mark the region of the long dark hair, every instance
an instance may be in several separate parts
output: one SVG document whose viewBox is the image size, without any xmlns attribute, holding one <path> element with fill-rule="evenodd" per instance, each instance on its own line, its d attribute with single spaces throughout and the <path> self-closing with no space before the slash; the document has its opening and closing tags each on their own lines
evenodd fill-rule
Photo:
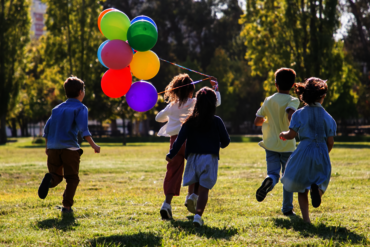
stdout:
<svg viewBox="0 0 370 247">
<path fill-rule="evenodd" d="M 191 128 L 194 128 L 200 130 L 207 130 L 211 126 L 216 109 L 216 104 L 217 100 L 216 93 L 210 87 L 204 87 L 196 93 L 196 97 L 197 101 L 194 107 L 193 111 L 187 118 L 184 123 L 188 124 Z"/>
<path fill-rule="evenodd" d="M 164 96 L 166 102 L 169 103 L 175 103 L 177 100 L 179 103 L 179 107 L 186 103 L 189 98 L 189 95 L 194 92 L 195 88 L 194 84 L 190 84 L 194 81 L 190 78 L 188 74 L 179 74 L 173 78 L 171 82 L 167 85 L 166 90 L 167 91 Z M 177 89 L 172 89 L 180 86 L 182 86 L 184 86 Z"/>
<path fill-rule="evenodd" d="M 300 100 L 309 105 L 311 105 L 318 101 L 321 98 L 327 94 L 328 88 L 326 81 L 319 78 L 314 77 L 310 77 L 303 83 L 296 83 L 295 89 L 295 93 L 298 95 Z"/>
</svg>

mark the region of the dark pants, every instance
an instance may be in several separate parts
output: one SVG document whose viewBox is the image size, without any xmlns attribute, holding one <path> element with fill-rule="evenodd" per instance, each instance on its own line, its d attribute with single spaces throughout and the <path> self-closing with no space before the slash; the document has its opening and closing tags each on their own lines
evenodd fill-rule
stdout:
<svg viewBox="0 0 370 247">
<path fill-rule="evenodd" d="M 83 153 L 82 149 L 74 151 L 66 149 L 48 149 L 48 156 L 47 163 L 49 172 L 52 176 L 51 188 L 55 187 L 65 178 L 67 183 L 66 188 L 63 195 L 63 207 L 71 207 L 73 204 L 73 198 L 80 180 L 78 175 L 79 171 L 80 157 Z"/>
<path fill-rule="evenodd" d="M 185 154 L 185 142 L 179 151 L 167 165 L 167 170 L 163 186 L 165 195 L 170 195 L 179 196 L 181 187 L 183 172 L 184 172 Z M 170 149 L 171 149 L 177 137 L 177 135 L 173 136 L 171 136 L 170 141 Z"/>
</svg>

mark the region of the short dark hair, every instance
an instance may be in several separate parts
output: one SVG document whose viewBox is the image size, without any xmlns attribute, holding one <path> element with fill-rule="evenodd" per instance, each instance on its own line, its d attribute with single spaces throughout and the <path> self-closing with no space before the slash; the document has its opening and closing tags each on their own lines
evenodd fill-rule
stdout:
<svg viewBox="0 0 370 247">
<path fill-rule="evenodd" d="M 296 74 L 296 73 L 293 69 L 287 68 L 279 68 L 275 73 L 275 81 L 276 83 L 279 87 L 279 89 L 284 90 L 290 90 L 293 86 L 295 82 Z"/>
<path fill-rule="evenodd" d="M 64 87 L 67 98 L 75 98 L 79 96 L 79 92 L 84 89 L 85 84 L 84 83 L 82 80 L 74 76 L 72 76 L 68 78 L 67 79 L 64 83 Z"/>
</svg>

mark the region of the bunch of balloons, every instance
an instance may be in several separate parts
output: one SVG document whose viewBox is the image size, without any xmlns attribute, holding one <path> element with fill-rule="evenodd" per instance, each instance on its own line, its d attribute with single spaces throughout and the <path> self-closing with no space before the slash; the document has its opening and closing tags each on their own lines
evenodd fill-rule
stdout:
<svg viewBox="0 0 370 247">
<path fill-rule="evenodd" d="M 151 50 L 157 42 L 158 36 L 158 31 L 157 26 L 153 20 L 146 16 L 139 16 L 130 21 L 126 14 L 114 8 L 104 10 L 99 16 L 98 21 L 98 26 L 100 31 L 108 40 L 104 41 L 100 46 L 97 53 L 98 59 L 102 65 L 109 69 L 103 76 L 101 82 L 102 89 L 105 95 L 112 98 L 118 98 L 126 95 L 126 99 L 129 106 L 136 111 L 142 112 L 147 111 L 154 107 L 157 101 L 157 91 L 152 84 L 143 80 L 148 80 L 157 75 L 160 67 L 160 62 L 158 56 Z M 141 81 L 132 84 L 132 77 L 131 73 L 137 78 L 141 79 Z"/>
</svg>

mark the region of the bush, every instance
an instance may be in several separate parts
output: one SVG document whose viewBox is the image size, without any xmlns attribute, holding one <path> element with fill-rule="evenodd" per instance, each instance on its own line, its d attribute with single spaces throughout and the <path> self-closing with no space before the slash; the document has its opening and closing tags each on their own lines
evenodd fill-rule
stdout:
<svg viewBox="0 0 370 247">
<path fill-rule="evenodd" d="M 33 144 L 45 144 L 46 143 L 44 138 L 37 138 L 33 140 L 32 143 Z"/>
</svg>

